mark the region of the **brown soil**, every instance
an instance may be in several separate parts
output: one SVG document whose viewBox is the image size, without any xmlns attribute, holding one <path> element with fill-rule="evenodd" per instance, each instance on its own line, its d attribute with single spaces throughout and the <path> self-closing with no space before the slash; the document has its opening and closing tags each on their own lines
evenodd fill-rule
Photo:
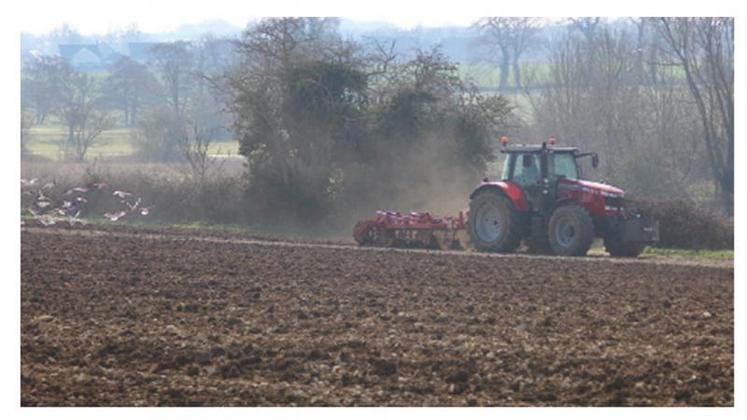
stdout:
<svg viewBox="0 0 747 420">
<path fill-rule="evenodd" d="M 347 246 L 276 243 L 225 238 L 115 231 L 23 229 L 21 240 L 21 399 L 24 406 L 236 405 L 240 406 L 311 405 L 533 405 L 658 405 L 733 406 L 733 268 L 598 258 L 576 259 L 359 249 Z"/>
</svg>

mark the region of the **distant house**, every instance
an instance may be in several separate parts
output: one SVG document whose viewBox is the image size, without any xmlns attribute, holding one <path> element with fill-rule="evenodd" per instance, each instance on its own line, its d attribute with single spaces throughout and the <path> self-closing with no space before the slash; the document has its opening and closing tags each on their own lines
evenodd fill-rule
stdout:
<svg viewBox="0 0 747 420">
<path fill-rule="evenodd" d="M 122 56 L 104 42 L 98 42 L 93 44 L 59 44 L 59 49 L 61 57 L 72 67 L 78 70 L 93 71 L 104 70 L 119 59 Z"/>
</svg>

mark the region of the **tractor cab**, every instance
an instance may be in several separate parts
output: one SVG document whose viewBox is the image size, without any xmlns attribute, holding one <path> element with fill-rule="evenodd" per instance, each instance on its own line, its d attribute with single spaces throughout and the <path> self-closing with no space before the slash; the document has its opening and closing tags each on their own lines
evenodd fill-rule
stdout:
<svg viewBox="0 0 747 420">
<path fill-rule="evenodd" d="M 598 157 L 596 153 L 580 153 L 576 147 L 556 147 L 553 141 L 549 146 L 545 143 L 538 145 L 520 145 L 504 146 L 501 151 L 506 155 L 503 167 L 502 180 L 516 185 L 521 189 L 531 210 L 535 212 L 542 212 L 543 206 L 552 205 L 558 197 L 557 191 L 559 181 L 565 180 L 567 184 L 572 184 L 582 179 L 582 171 L 576 159 L 587 157 L 592 157 L 592 167 L 598 167 Z"/>
</svg>

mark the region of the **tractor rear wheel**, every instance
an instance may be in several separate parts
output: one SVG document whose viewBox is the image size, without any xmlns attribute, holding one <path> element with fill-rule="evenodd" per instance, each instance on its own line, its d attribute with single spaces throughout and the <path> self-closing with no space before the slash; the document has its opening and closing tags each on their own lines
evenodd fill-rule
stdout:
<svg viewBox="0 0 747 420">
<path fill-rule="evenodd" d="M 550 219 L 548 229 L 549 242 L 555 254 L 562 256 L 585 256 L 590 248 L 592 242 L 594 229 L 593 222 L 588 212 L 583 208 L 577 205 L 566 205 L 558 208 L 554 211 Z"/>
<path fill-rule="evenodd" d="M 486 190 L 479 193 L 470 201 L 469 218 L 467 225 L 471 241 L 478 251 L 497 252 L 514 252 L 521 243 L 521 233 L 520 218 L 511 201 L 503 194 L 494 190 Z"/>
<path fill-rule="evenodd" d="M 608 253 L 613 257 L 630 257 L 634 258 L 639 256 L 647 245 L 635 242 L 623 242 L 619 237 L 613 236 L 604 237 L 604 246 Z"/>
</svg>

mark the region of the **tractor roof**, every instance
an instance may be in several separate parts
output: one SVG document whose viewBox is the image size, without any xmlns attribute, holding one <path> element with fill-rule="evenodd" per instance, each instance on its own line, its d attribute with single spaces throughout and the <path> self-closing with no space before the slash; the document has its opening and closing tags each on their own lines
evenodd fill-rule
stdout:
<svg viewBox="0 0 747 420">
<path fill-rule="evenodd" d="M 542 145 L 525 145 L 508 145 L 502 148 L 501 151 L 503 153 L 539 153 L 542 149 Z M 573 153 L 578 152 L 578 148 L 574 147 L 560 147 L 551 145 L 547 145 L 547 149 L 555 152 L 568 153 Z"/>
</svg>

